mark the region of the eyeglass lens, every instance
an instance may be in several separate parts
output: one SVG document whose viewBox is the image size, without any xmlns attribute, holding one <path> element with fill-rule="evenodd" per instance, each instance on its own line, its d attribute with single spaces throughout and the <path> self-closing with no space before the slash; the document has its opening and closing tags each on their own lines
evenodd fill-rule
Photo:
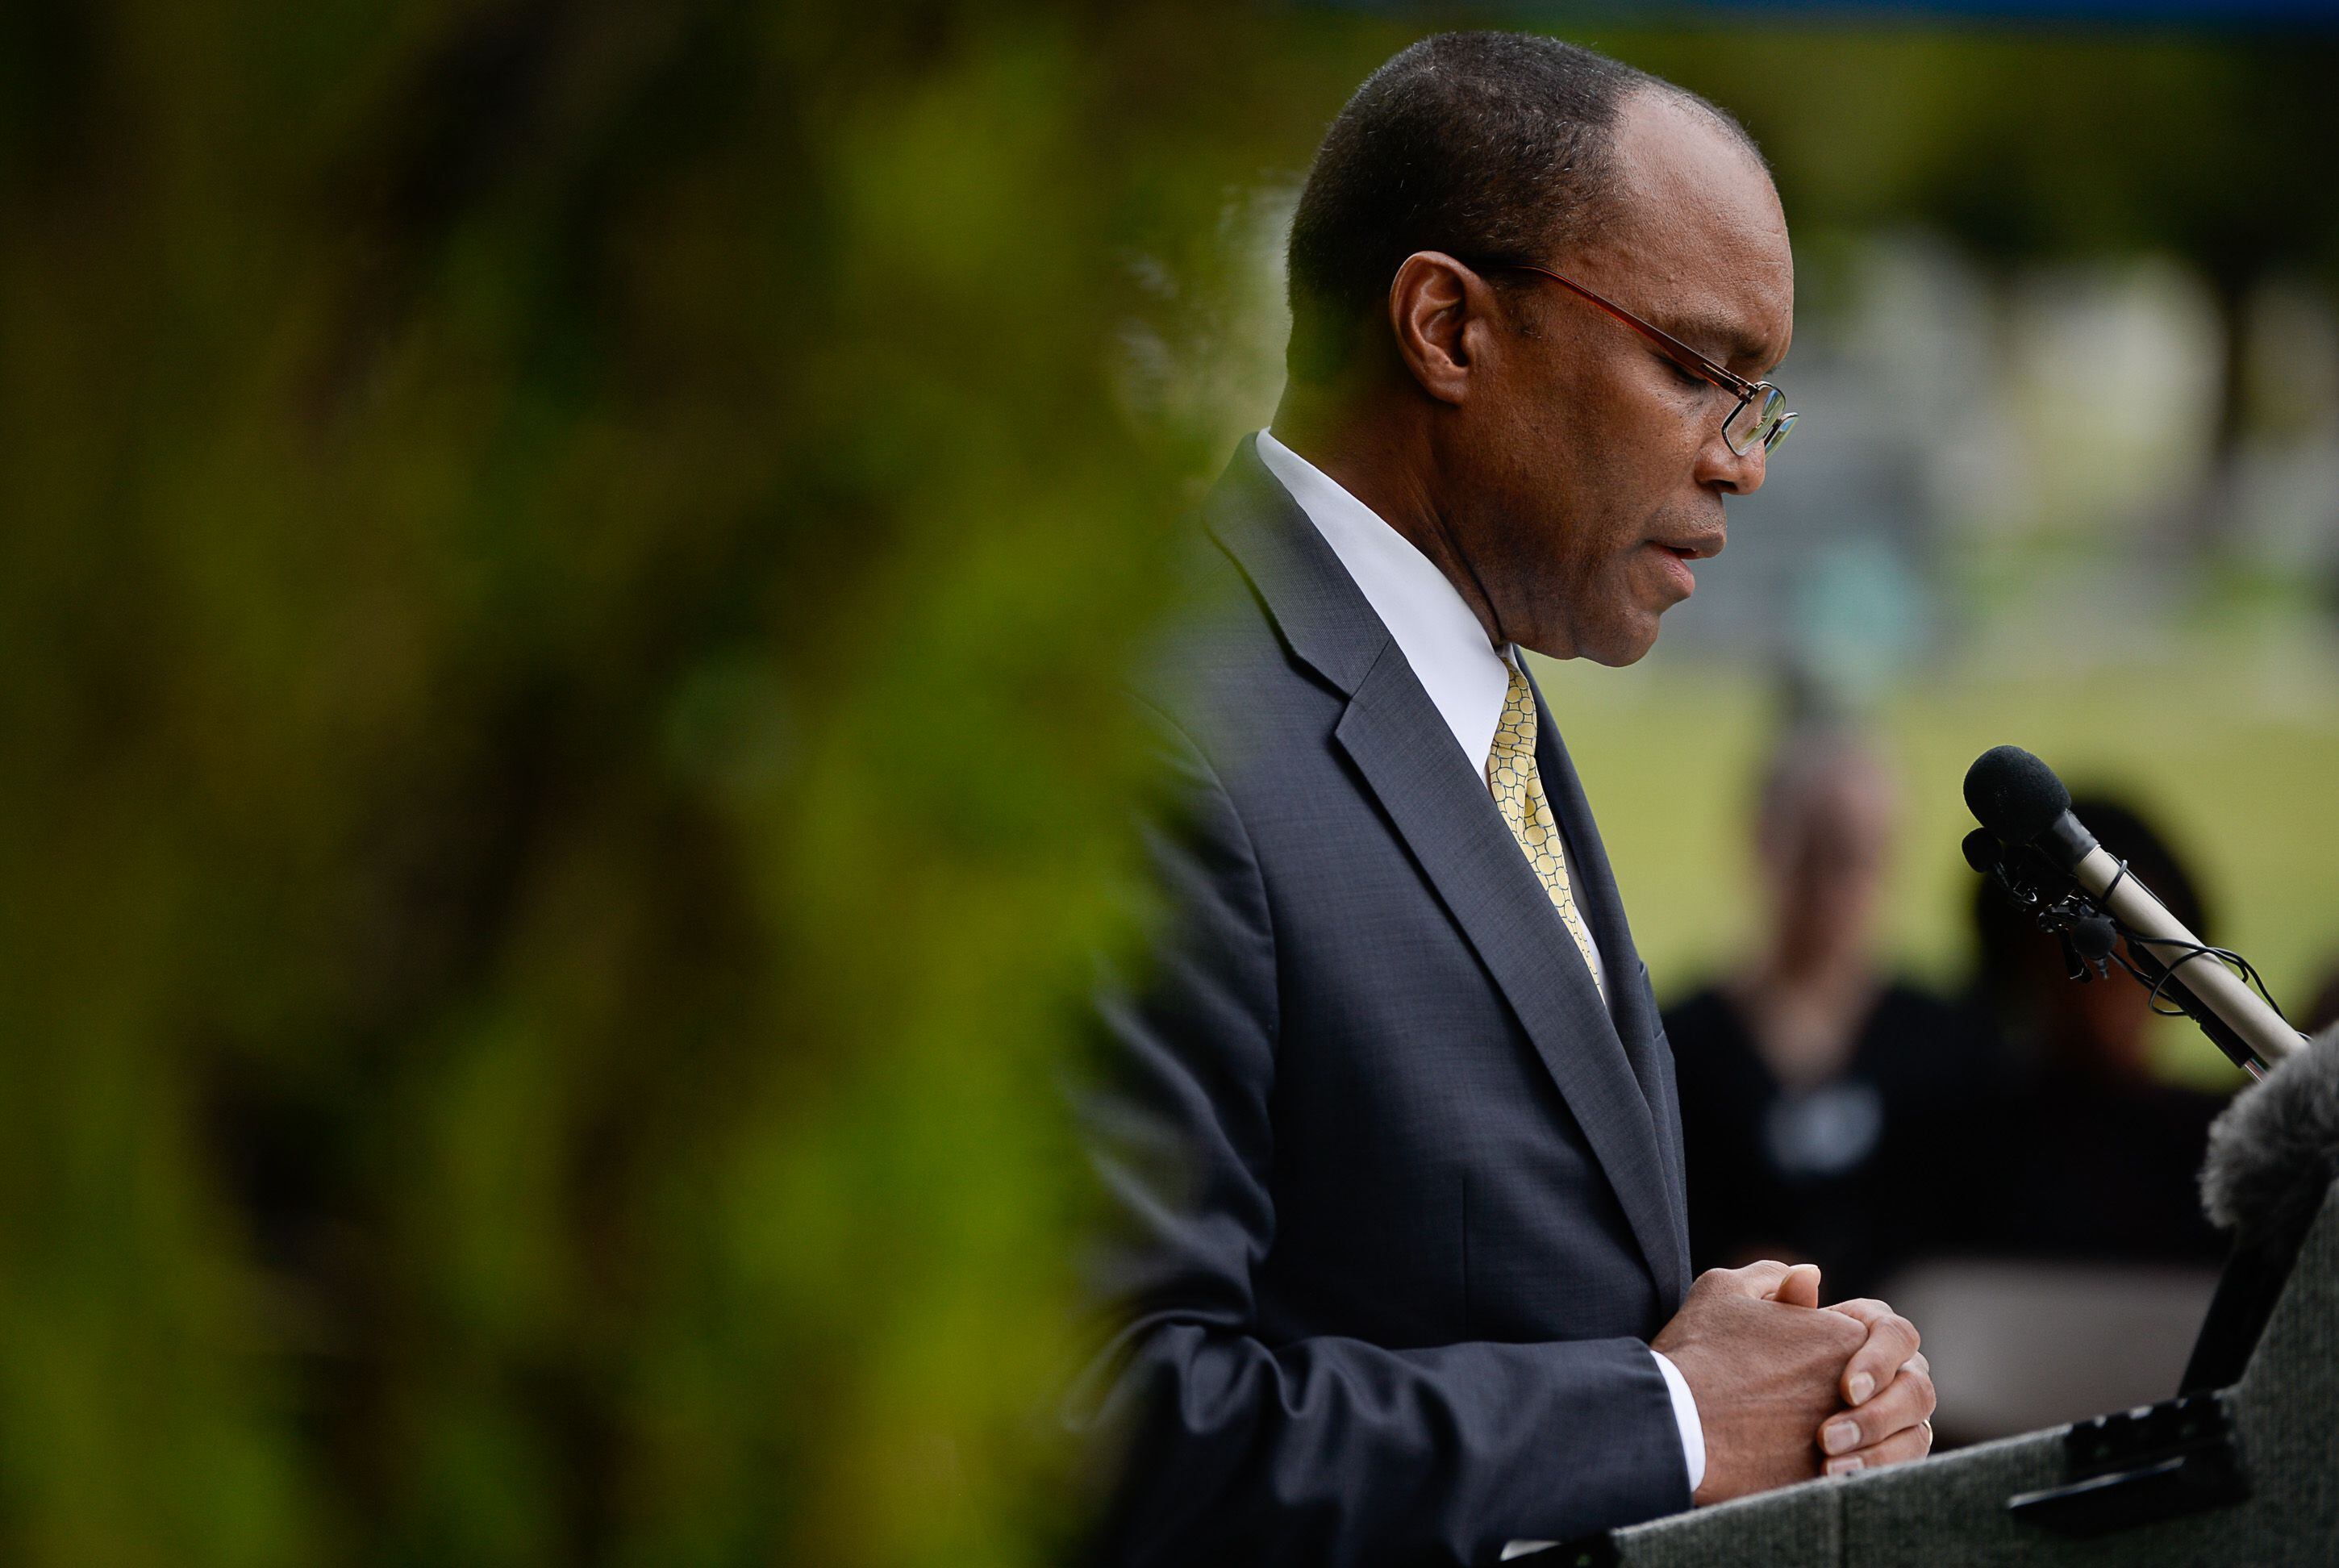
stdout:
<svg viewBox="0 0 2339 1568">
<path fill-rule="evenodd" d="M 1732 413 L 1724 427 L 1724 436 L 1732 450 L 1743 455 L 1752 452 L 1757 445 L 1773 450 L 1791 428 L 1795 416 L 1785 409 L 1783 394 L 1777 388 L 1765 386 L 1757 396 L 1745 399 Z"/>
</svg>

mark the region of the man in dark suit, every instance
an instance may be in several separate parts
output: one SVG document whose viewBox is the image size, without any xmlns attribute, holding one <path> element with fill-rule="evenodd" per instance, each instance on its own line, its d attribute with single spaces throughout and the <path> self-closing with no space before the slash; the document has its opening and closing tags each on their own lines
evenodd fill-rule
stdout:
<svg viewBox="0 0 2339 1568">
<path fill-rule="evenodd" d="M 1929 1445 L 1932 1390 L 1913 1327 L 1875 1301 L 1819 1309 L 1816 1271 L 1772 1263 L 1689 1279 L 1677 1101 L 1669 1050 L 1580 782 L 1515 650 L 1630 664 L 1723 538 L 1723 497 L 1757 488 L 1783 414 L 1761 376 L 1784 354 L 1791 324 L 1791 257 L 1769 174 L 1742 130 L 1710 104 L 1597 55 L 1545 39 L 1478 34 L 1426 40 L 1376 73 L 1330 128 L 1291 233 L 1292 377 L 1271 430 L 1245 440 L 1206 508 L 1205 579 L 1216 606 L 1146 695 L 1177 794 L 1151 843 L 1170 917 L 1153 970 L 1105 1003 L 1111 1068 L 1091 1105 L 1095 1144 L 1120 1226 L 1102 1258 L 1120 1330 L 1089 1384 L 1096 1419 L 1125 1445 L 1102 1549 L 1114 1562 L 1473 1562 L 1814 1474 L 1916 1457 Z"/>
</svg>

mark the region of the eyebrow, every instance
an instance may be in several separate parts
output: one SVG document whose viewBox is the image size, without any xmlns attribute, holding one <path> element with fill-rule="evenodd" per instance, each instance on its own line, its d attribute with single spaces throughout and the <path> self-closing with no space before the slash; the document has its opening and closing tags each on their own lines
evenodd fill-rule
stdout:
<svg viewBox="0 0 2339 1568">
<path fill-rule="evenodd" d="M 1728 367 L 1747 362 L 1765 369 L 1771 345 L 1738 323 L 1722 316 L 1702 313 L 1673 313 L 1643 318 Z M 1723 351 L 1718 355 L 1712 350 L 1712 346 L 1718 345 Z"/>
</svg>

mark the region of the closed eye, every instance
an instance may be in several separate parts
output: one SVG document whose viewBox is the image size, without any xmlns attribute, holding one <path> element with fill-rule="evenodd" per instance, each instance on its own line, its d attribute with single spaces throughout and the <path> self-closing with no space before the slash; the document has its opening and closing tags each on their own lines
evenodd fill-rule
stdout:
<svg viewBox="0 0 2339 1568">
<path fill-rule="evenodd" d="M 1677 382 L 1685 388 L 1701 391 L 1711 389 L 1712 383 L 1704 377 L 1690 370 L 1667 355 L 1660 353 L 1655 356 L 1671 370 Z"/>
</svg>

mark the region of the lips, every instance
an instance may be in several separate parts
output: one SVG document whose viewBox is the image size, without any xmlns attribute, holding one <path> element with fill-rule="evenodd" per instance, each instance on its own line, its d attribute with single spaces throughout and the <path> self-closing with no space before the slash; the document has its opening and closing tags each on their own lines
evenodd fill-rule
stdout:
<svg viewBox="0 0 2339 1568">
<path fill-rule="evenodd" d="M 1695 591 L 1695 580 L 1691 563 L 1720 554 L 1726 541 L 1726 532 L 1715 518 L 1715 526 L 1694 525 L 1645 541 L 1677 600 L 1689 598 Z"/>
<path fill-rule="evenodd" d="M 1694 593 L 1695 580 L 1690 563 L 1699 557 L 1695 552 L 1651 540 L 1650 547 L 1660 565 L 1660 568 L 1671 584 L 1676 597 L 1686 598 Z"/>
</svg>

